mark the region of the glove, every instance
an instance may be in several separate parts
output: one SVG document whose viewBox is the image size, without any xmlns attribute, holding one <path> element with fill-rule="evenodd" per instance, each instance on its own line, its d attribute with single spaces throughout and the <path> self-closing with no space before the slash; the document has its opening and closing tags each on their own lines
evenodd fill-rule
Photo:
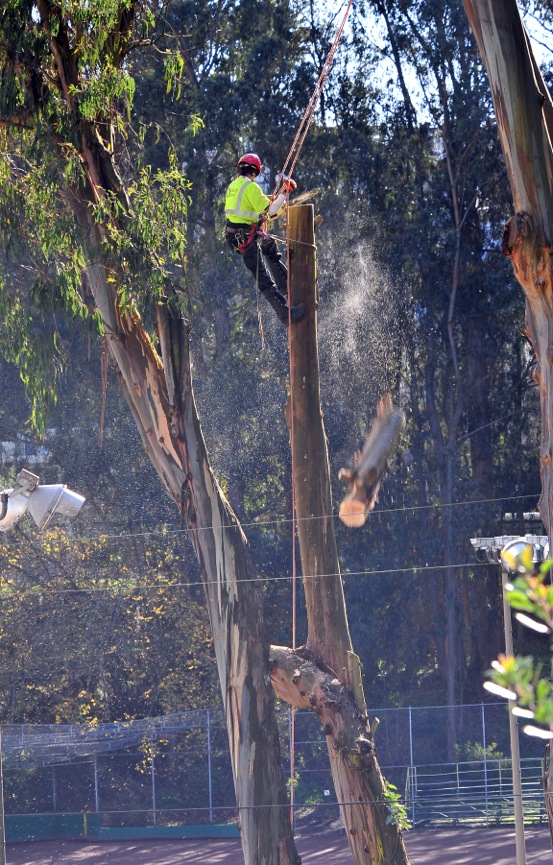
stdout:
<svg viewBox="0 0 553 865">
<path fill-rule="evenodd" d="M 289 178 L 284 178 L 282 187 L 283 191 L 288 193 L 294 191 L 297 187 L 297 183 L 293 179 Z"/>
</svg>

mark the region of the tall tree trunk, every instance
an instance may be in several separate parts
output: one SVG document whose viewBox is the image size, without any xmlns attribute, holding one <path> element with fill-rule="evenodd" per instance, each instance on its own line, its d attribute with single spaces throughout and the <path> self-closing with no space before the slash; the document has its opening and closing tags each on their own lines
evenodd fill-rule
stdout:
<svg viewBox="0 0 553 865">
<path fill-rule="evenodd" d="M 167 492 L 180 509 L 193 544 L 205 590 L 226 717 L 245 865 L 295 865 L 299 861 L 291 830 L 287 800 L 281 768 L 279 742 L 269 670 L 268 647 L 265 639 L 262 595 L 243 532 L 211 471 L 192 389 L 187 327 L 183 318 L 170 314 L 167 304 L 157 306 L 160 359 L 136 312 L 118 308 L 116 289 L 106 276 L 116 271 L 116 263 L 101 258 L 101 227 L 90 223 L 87 236 L 96 239 L 89 247 L 88 280 L 106 329 L 110 352 L 147 453 Z M 88 221 L 90 211 L 84 205 L 79 214 L 83 226 Z"/>
<path fill-rule="evenodd" d="M 87 259 L 86 277 L 105 328 L 109 349 L 146 451 L 162 483 L 184 518 L 198 561 L 210 617 L 227 726 L 244 855 L 246 865 L 294 865 L 298 860 L 290 824 L 280 761 L 279 743 L 263 618 L 262 597 L 243 532 L 211 472 L 192 390 L 187 327 L 179 313 L 171 311 L 167 302 L 159 302 L 156 308 L 160 358 L 132 305 L 121 306 L 117 290 L 120 262 L 110 252 L 109 230 L 114 227 L 109 216 L 100 222 L 93 219 L 94 205 L 112 196 L 118 198 L 122 225 L 129 219 L 129 204 L 110 151 L 92 123 L 82 119 L 76 129 L 86 180 L 68 191 Z M 76 54 L 69 49 L 70 39 L 47 1 L 39 0 L 40 13 L 51 38 L 52 52 L 67 108 L 74 109 L 74 95 L 70 86 L 80 80 Z"/>
<path fill-rule="evenodd" d="M 352 698 L 358 722 L 350 727 L 328 723 L 325 729 L 333 779 L 355 865 L 405 865 L 408 861 L 398 826 L 390 819 L 391 810 L 386 799 L 386 783 L 381 774 L 370 729 L 362 686 L 359 660 L 352 647 L 336 545 L 330 485 L 329 463 L 320 402 L 316 304 L 316 260 L 313 205 L 291 207 L 289 214 L 289 239 L 291 253 L 291 304 L 305 303 L 307 310 L 304 320 L 292 326 L 290 335 L 291 369 L 289 412 L 293 465 L 293 477 L 302 569 L 308 621 L 307 655 L 322 670 L 330 674 Z M 311 701 L 323 718 L 325 699 L 314 693 Z M 331 696 L 329 700 L 333 707 L 340 701 Z"/>
<path fill-rule="evenodd" d="M 536 380 L 539 384 L 541 412 L 541 438 L 540 469 L 542 485 L 540 509 L 543 522 L 550 539 L 553 520 L 553 391 L 552 373 L 553 353 L 553 289 L 551 255 L 553 236 L 553 103 L 535 59 L 515 0 L 464 0 L 464 6 L 489 77 L 499 136 L 506 164 L 516 214 L 505 225 L 502 249 L 511 259 L 516 277 L 525 293 L 527 331 L 537 358 Z M 550 763 L 546 784 L 546 804 L 550 826 L 553 827 L 553 763 Z"/>
</svg>

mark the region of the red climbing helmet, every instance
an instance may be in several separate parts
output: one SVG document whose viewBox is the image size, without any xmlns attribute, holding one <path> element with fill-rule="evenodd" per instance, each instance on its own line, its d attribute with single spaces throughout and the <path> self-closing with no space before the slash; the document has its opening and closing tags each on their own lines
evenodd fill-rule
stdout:
<svg viewBox="0 0 553 865">
<path fill-rule="evenodd" d="M 262 169 L 262 164 L 260 158 L 256 154 L 252 153 L 247 153 L 242 156 L 238 162 L 238 167 L 247 166 L 256 170 L 256 176 L 260 174 Z"/>
</svg>

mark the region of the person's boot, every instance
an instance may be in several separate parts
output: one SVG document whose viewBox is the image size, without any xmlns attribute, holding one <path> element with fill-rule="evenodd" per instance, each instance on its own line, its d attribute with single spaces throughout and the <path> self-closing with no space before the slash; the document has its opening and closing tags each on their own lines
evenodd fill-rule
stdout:
<svg viewBox="0 0 553 865">
<path fill-rule="evenodd" d="M 274 291 L 263 291 L 261 292 L 275 311 L 280 321 L 287 327 L 290 318 L 293 323 L 302 319 L 305 315 L 306 307 L 304 303 L 301 303 L 296 306 L 292 306 L 289 312 L 285 297 L 275 289 Z"/>
<path fill-rule="evenodd" d="M 279 319 L 284 325 L 288 325 L 288 308 L 286 304 L 286 299 L 276 290 L 270 291 L 269 289 L 261 292 L 265 298 L 274 309 Z"/>
</svg>

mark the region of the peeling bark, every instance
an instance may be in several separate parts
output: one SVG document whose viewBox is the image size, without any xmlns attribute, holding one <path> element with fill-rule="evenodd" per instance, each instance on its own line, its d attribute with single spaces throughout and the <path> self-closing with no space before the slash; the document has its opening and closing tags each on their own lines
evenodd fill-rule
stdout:
<svg viewBox="0 0 553 865">
<path fill-rule="evenodd" d="M 186 322 L 170 316 L 166 306 L 158 307 L 158 327 L 162 357 L 158 356 L 137 315 L 119 314 L 108 281 L 99 279 L 109 268 L 98 268 L 92 288 L 97 305 L 108 323 L 118 322 L 116 332 L 110 327 L 108 344 L 123 389 L 149 457 L 172 500 L 179 506 L 196 554 L 205 591 L 226 718 L 245 865 L 295 865 L 299 861 L 290 827 L 287 798 L 281 770 L 279 740 L 269 673 L 268 650 L 264 633 L 263 600 L 244 534 L 211 471 L 193 395 Z"/>
<path fill-rule="evenodd" d="M 553 524 L 553 383 L 552 376 L 553 354 L 553 290 L 551 249 L 553 225 L 553 102 L 535 59 L 515 0 L 464 0 L 464 6 L 488 74 L 497 120 L 498 133 L 506 164 L 516 214 L 506 223 L 501 249 L 511 260 L 516 278 L 522 286 L 526 299 L 526 332 L 532 344 L 537 360 L 535 379 L 539 386 L 541 413 L 540 469 L 542 490 L 539 507 L 547 534 L 551 539 Z M 550 795 L 545 795 L 550 829 L 553 833 L 553 806 Z M 546 791 L 553 789 L 553 763 L 548 763 L 548 777 L 545 787 Z"/>
<path fill-rule="evenodd" d="M 348 689 L 331 673 L 324 670 L 311 658 L 308 650 L 304 646 L 294 650 L 281 646 L 270 646 L 270 655 L 271 682 L 278 698 L 299 709 L 313 709 L 321 721 L 325 735 L 331 738 L 331 744 L 337 750 L 342 749 L 350 743 L 355 743 L 350 758 L 359 765 L 371 766 L 365 755 L 374 751 L 374 741 L 372 733 L 367 727 L 367 717 L 360 713 L 353 693 Z"/>
<path fill-rule="evenodd" d="M 286 792 L 281 769 L 278 732 L 268 663 L 268 645 L 265 638 L 262 595 L 243 531 L 212 473 L 193 395 L 186 322 L 163 303 L 157 307 L 157 321 L 161 358 L 141 323 L 139 314 L 127 304 L 122 310 L 117 293 L 118 260 L 111 256 L 105 225 L 94 221 L 92 205 L 108 194 L 117 195 L 124 208 L 126 200 L 110 154 L 89 124 L 81 124 L 79 136 L 87 183 L 72 189 L 69 198 L 78 224 L 88 264 L 85 276 L 105 327 L 107 347 L 148 456 L 168 494 L 180 509 L 197 557 L 210 620 L 226 718 L 245 865 L 296 865 L 299 861 L 291 830 Z M 63 35 L 58 31 L 54 54 L 61 82 L 73 81 L 78 74 L 72 53 L 63 49 Z M 49 7 L 45 0 L 41 0 L 44 15 Z"/>
<path fill-rule="evenodd" d="M 60 2 L 37 0 L 33 23 L 48 42 L 50 59 L 39 71 L 30 64 L 24 105 L 20 106 L 22 122 L 35 121 L 45 111 L 44 135 L 49 131 L 52 154 L 59 150 L 63 166 L 68 133 L 80 157 L 83 175 L 75 180 L 73 172 L 60 181 L 60 189 L 73 211 L 87 266 L 82 271 L 103 323 L 106 344 L 146 450 L 164 487 L 181 512 L 197 557 L 211 623 L 227 725 L 245 865 L 295 865 L 299 862 L 292 834 L 287 797 L 280 764 L 279 742 L 264 626 L 261 590 L 242 529 L 212 474 L 194 400 L 190 370 L 187 324 L 163 302 L 156 308 L 160 357 L 132 304 L 121 305 L 118 288 L 123 282 L 122 264 L 110 238 L 112 231 L 123 232 L 133 218 L 124 186 L 117 172 L 114 119 L 109 106 L 103 100 L 92 119 L 81 112 L 77 95 L 83 90 L 83 70 L 78 22 Z M 100 57 L 119 69 L 130 41 L 139 5 L 133 0 L 119 5 L 117 25 L 111 31 Z M 56 97 L 44 104 L 40 84 L 45 75 Z M 106 209 L 100 217 L 96 204 L 115 199 L 119 207 Z M 18 125 L 17 117 L 1 118 L 0 124 Z M 71 113 L 71 131 L 67 132 L 67 113 Z M 63 123 L 54 114 L 58 104 Z M 169 284 L 166 293 L 175 294 Z"/>
</svg>

